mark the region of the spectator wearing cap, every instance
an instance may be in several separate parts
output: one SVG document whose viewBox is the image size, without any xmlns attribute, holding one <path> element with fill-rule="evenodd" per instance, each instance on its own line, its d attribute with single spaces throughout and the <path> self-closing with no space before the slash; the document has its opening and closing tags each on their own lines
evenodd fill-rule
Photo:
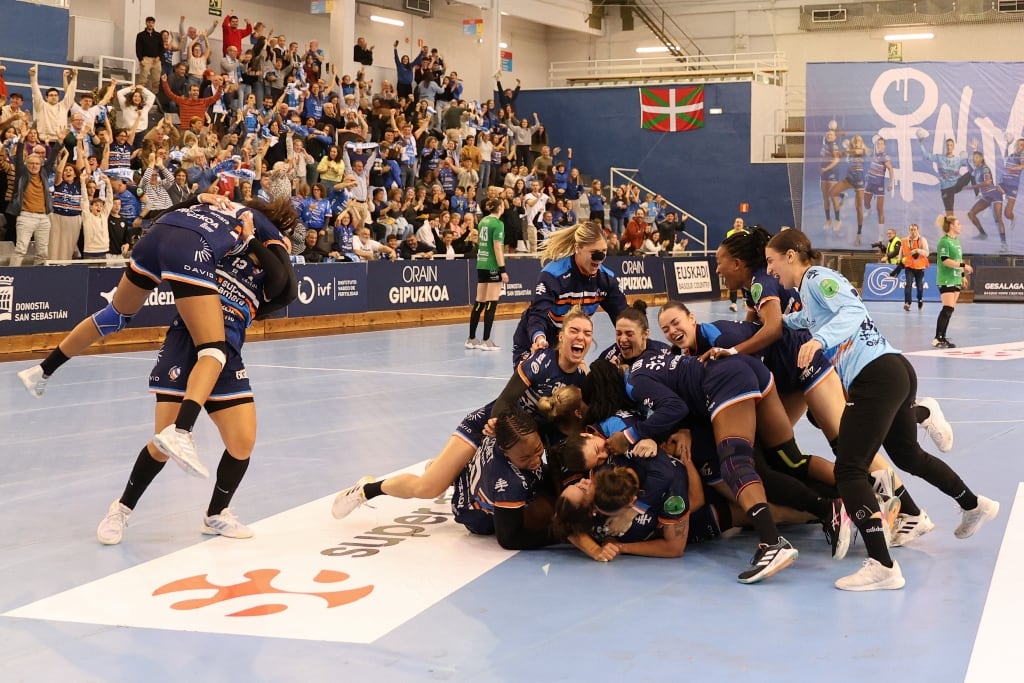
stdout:
<svg viewBox="0 0 1024 683">
<path fill-rule="evenodd" d="M 30 116 L 30 112 L 23 108 L 24 102 L 24 98 L 22 94 L 18 92 L 11 92 L 8 99 L 8 103 L 0 107 L 0 120 L 6 120 L 23 113 Z"/>
<path fill-rule="evenodd" d="M 559 196 L 565 196 L 568 190 L 569 178 L 572 168 L 572 161 L 573 151 L 570 147 L 567 151 L 567 160 L 563 160 L 559 159 L 555 164 L 553 174 L 554 185 L 556 192 Z M 573 199 L 579 198 L 577 194 Z"/>
<path fill-rule="evenodd" d="M 150 16 L 145 18 L 145 29 L 137 34 L 135 47 L 137 59 L 140 63 L 140 79 L 150 90 L 155 91 L 161 75 L 161 57 L 164 49 L 161 34 L 155 30 L 155 18 Z"/>
<path fill-rule="evenodd" d="M 229 46 L 236 48 L 236 55 L 242 54 L 242 40 L 251 34 L 253 29 L 247 18 L 245 21 L 245 28 L 239 28 L 239 18 L 231 10 L 224 20 L 222 26 L 223 54 L 227 55 Z"/>
</svg>

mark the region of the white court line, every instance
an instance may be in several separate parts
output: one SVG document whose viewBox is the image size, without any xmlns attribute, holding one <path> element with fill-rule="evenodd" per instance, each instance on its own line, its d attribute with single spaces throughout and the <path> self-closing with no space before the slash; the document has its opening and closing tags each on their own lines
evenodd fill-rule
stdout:
<svg viewBox="0 0 1024 683">
<path fill-rule="evenodd" d="M 1020 673 L 1013 655 L 1020 649 L 1019 627 L 1020 617 L 1020 608 L 1024 603 L 1024 584 L 1020 579 L 1019 572 L 1024 560 L 1024 483 L 1019 483 L 1016 495 L 993 574 L 964 683 L 990 683 L 994 681 L 1020 680 Z"/>
<path fill-rule="evenodd" d="M 247 367 L 313 371 L 314 372 L 335 372 L 365 374 L 374 374 L 442 378 L 473 379 L 482 379 L 507 381 L 509 376 L 494 377 L 490 376 L 463 375 L 440 373 L 422 373 L 403 371 L 389 371 L 364 369 L 332 368 L 279 365 L 246 363 Z"/>
</svg>

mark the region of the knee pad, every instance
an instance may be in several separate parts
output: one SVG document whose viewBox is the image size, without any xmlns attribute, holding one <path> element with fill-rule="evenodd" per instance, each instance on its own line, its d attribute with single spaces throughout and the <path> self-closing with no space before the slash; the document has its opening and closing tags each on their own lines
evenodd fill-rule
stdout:
<svg viewBox="0 0 1024 683">
<path fill-rule="evenodd" d="M 809 458 L 800 451 L 795 439 L 791 439 L 786 442 L 777 446 L 765 449 L 765 457 L 771 467 L 777 470 L 789 473 L 801 479 L 806 481 Z"/>
<path fill-rule="evenodd" d="M 132 316 L 122 314 L 115 309 L 111 302 L 105 308 L 93 314 L 91 317 L 101 337 L 104 337 L 122 330 L 130 323 Z"/>
<path fill-rule="evenodd" d="M 723 479 L 729 487 L 734 497 L 738 497 L 743 489 L 750 484 L 761 483 L 761 479 L 756 473 L 753 455 L 753 447 L 751 443 L 741 438 L 727 438 L 718 443 L 717 449 L 721 465 L 721 474 Z"/>
<path fill-rule="evenodd" d="M 197 348 L 197 358 L 209 357 L 214 359 L 219 363 L 222 368 L 226 365 L 229 346 L 225 341 L 220 341 L 199 345 Z"/>
</svg>

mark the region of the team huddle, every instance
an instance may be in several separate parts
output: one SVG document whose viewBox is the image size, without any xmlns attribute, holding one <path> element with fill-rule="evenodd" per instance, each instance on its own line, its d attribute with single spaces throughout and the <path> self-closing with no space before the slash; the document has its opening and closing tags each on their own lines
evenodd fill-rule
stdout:
<svg viewBox="0 0 1024 683">
<path fill-rule="evenodd" d="M 505 549 L 534 549 L 569 542 L 593 560 L 610 561 L 620 554 L 679 558 L 689 543 L 709 542 L 733 527 L 749 527 L 758 538 L 751 562 L 737 574 L 741 583 L 757 583 L 792 565 L 799 552 L 779 531 L 779 524 L 819 522 L 837 560 L 845 556 L 858 533 L 869 555 L 860 570 L 835 582 L 836 588 L 858 591 L 901 588 L 906 580 L 890 551 L 936 528 L 890 465 L 921 478 L 953 498 L 964 512 L 954 535 L 965 539 L 998 514 L 999 503 L 975 494 L 945 462 L 921 449 L 916 435 L 922 425 L 941 452 L 952 449 L 952 430 L 934 399 L 917 399 L 917 379 L 911 364 L 881 336 L 854 287 L 837 272 L 815 265 L 820 256 L 803 233 L 789 229 L 772 236 L 762 228 L 730 234 L 718 249 L 718 275 L 747 298 L 748 320 L 701 322 L 680 302 L 668 301 L 657 315 L 665 343 L 651 339 L 645 303 L 627 304 L 613 272 L 602 264 L 609 249 L 600 226 L 588 222 L 558 232 L 547 239 L 540 283 L 514 334 L 513 376 L 493 401 L 466 416 L 423 474 L 363 479 L 334 498 L 332 514 L 340 520 L 373 497 L 435 498 L 453 487 L 453 517 L 473 534 L 494 535 Z M 255 440 L 255 406 L 240 353 L 248 325 L 295 299 L 295 279 L 281 233 L 296 219 L 289 203 L 237 205 L 215 195 L 203 195 L 162 215 L 140 241 L 110 305 L 80 323 L 42 363 L 17 373 L 28 390 L 38 398 L 56 369 L 100 338 L 124 328 L 159 281 L 170 281 L 179 313 L 168 333 L 149 382 L 157 398 L 157 432 L 138 455 L 124 493 L 112 502 L 96 533 L 101 544 L 118 544 L 138 500 L 169 458 L 195 476 L 209 477 L 190 434 L 203 406 L 217 425 L 225 445 L 202 532 L 236 538 L 250 538 L 253 532 L 234 516 L 228 506 L 244 475 Z M 803 452 L 792 428 L 804 414 L 828 439 L 835 461 Z M 598 307 L 615 321 L 616 343 L 587 366 Z"/>
</svg>

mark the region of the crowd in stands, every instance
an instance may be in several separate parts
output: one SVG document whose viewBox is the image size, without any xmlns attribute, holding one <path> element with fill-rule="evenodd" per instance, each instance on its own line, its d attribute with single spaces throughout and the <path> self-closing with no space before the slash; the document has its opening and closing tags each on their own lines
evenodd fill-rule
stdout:
<svg viewBox="0 0 1024 683">
<path fill-rule="evenodd" d="M 290 237 L 294 255 L 315 262 L 473 255 L 481 209 L 487 198 L 503 197 L 506 208 L 502 215 L 508 251 L 535 252 L 550 232 L 586 219 L 602 222 L 614 251 L 652 255 L 686 247 L 685 216 L 675 213 L 661 197 L 641 197 L 637 186 L 621 186 L 607 196 L 600 180 L 586 182 L 569 149 L 552 148 L 541 118 L 515 109 L 521 83 L 504 89 L 497 73 L 495 98 L 480 102 L 464 99 L 462 82 L 437 49 L 423 46 L 416 55 L 401 55 L 394 43 L 395 81 L 374 82 L 362 71 L 340 75 L 314 39 L 303 46 L 260 22 L 253 25 L 230 12 L 223 21 L 198 30 L 182 16 L 177 31 L 159 30 L 151 16 L 136 37 L 139 83 L 120 83 L 116 78 L 76 97 L 77 71 L 65 70 L 63 89 L 40 90 L 35 69 L 30 69 L 31 108 L 25 106 L 25 94 L 4 91 L 0 125 L 0 203 L 6 228 L 3 239 L 16 241 L 14 262 L 21 263 L 31 240 L 36 243 L 36 263 L 107 254 L 126 255 L 156 213 L 201 192 L 214 191 L 237 200 L 291 196 L 302 222 Z M 358 65 L 373 65 L 375 48 L 359 37 L 352 56 Z M 223 46 L 215 52 L 209 37 L 219 30 Z M 101 235 L 96 217 L 107 216 L 108 233 Z"/>
</svg>

